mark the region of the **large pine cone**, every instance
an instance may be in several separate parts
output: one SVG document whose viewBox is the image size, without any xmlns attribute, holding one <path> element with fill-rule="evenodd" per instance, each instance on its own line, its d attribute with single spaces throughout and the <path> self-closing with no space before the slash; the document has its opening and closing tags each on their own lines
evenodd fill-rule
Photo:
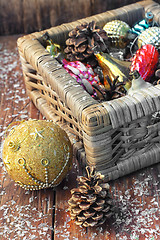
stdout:
<svg viewBox="0 0 160 240">
<path fill-rule="evenodd" d="M 77 61 L 82 61 L 86 60 L 92 67 L 96 65 L 98 63 L 97 62 L 94 56 L 94 50 L 93 52 L 94 47 L 95 47 L 104 52 L 108 52 L 108 48 L 107 47 L 108 43 L 108 39 L 107 35 L 105 31 L 99 27 L 98 27 L 94 21 L 93 21 L 89 23 L 90 24 L 85 23 L 78 26 L 69 33 L 69 37 L 66 41 L 67 46 L 64 51 L 66 54 L 67 59 L 70 61 L 74 61 L 79 60 Z"/>
<path fill-rule="evenodd" d="M 106 221 L 106 219 L 111 217 L 113 214 L 114 209 L 113 204 L 113 202 L 109 193 L 109 184 L 103 182 L 103 176 L 99 173 L 95 173 L 95 169 L 93 167 L 90 171 L 90 168 L 88 167 L 86 168 L 88 177 L 84 177 L 82 176 L 77 179 L 78 181 L 79 187 L 71 190 L 72 197 L 68 200 L 71 219 L 74 220 L 77 225 L 81 225 L 84 227 L 89 227 L 98 226 L 102 224 Z"/>
</svg>

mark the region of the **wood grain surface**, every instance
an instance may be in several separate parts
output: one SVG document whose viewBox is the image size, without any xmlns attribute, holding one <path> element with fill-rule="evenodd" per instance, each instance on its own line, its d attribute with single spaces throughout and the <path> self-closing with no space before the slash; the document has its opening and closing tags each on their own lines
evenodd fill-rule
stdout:
<svg viewBox="0 0 160 240">
<path fill-rule="evenodd" d="M 15 121 L 27 120 L 28 118 L 43 119 L 43 117 L 35 107 L 26 95 L 21 66 L 16 45 L 16 41 L 19 35 L 14 36 L 0 37 L 0 130 L 0 144 L 1 148 L 0 163 L 0 240 L 28 240 L 32 239 L 43 240 L 82 240 L 86 239 L 91 240 L 151 240 L 160 239 L 160 211 L 159 207 L 160 201 L 160 164 L 141 170 L 111 182 L 110 183 L 110 190 L 116 206 L 116 211 L 113 217 L 100 227 L 89 229 L 76 226 L 70 218 L 68 210 L 68 201 L 70 197 L 70 190 L 77 185 L 76 181 L 76 177 L 82 174 L 82 169 L 74 156 L 73 167 L 64 180 L 56 189 L 51 189 L 36 191 L 25 191 L 15 183 L 8 175 L 4 167 L 2 160 L 2 154 L 3 142 L 5 131 L 8 125 Z"/>
<path fill-rule="evenodd" d="M 42 30 L 58 25 L 62 23 L 69 22 L 85 17 L 89 16 L 109 10 L 127 5 L 133 3 L 137 2 L 137 0 L 113 0 L 115 1 L 109 0 L 106 1 L 102 0 L 75 0 L 77 1 L 69 0 L 24 0 L 9 0 L 9 5 L 7 0 L 0 0 L 0 35 L 4 35 L 20 33 L 29 33 Z M 157 2 L 160 0 L 156 0 Z"/>
<path fill-rule="evenodd" d="M 51 239 L 53 230 L 52 221 L 54 209 L 54 197 L 55 193 L 53 189 L 38 191 L 26 191 L 14 183 L 8 175 L 1 160 L 0 165 L 0 239 L 4 240 L 23 239 Z M 1 134 L 1 151 L 6 127 L 10 124 L 15 121 L 27 120 L 28 118 L 41 119 L 43 118 L 26 95 L 22 76 L 22 72 L 16 44 L 17 35 L 12 37 L 1 37 L 0 40 L 0 96 L 1 96 L 0 103 L 1 114 L 0 120 Z"/>
</svg>

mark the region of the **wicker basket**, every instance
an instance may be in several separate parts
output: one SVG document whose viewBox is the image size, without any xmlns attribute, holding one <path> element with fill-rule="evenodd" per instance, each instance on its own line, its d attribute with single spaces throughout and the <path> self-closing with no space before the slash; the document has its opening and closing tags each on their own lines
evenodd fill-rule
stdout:
<svg viewBox="0 0 160 240">
<path fill-rule="evenodd" d="M 65 70 L 56 60 L 51 57 L 42 44 L 41 37 L 45 31 L 41 31 L 19 38 L 17 43 L 22 64 L 23 71 L 27 92 L 29 96 L 40 111 L 47 119 L 51 119 L 56 122 L 66 130 L 76 150 L 77 156 L 82 163 L 96 166 L 96 169 L 104 174 L 107 179 L 112 180 L 160 161 L 160 122 L 156 121 L 152 121 L 152 115 L 160 110 L 160 85 L 151 87 L 148 89 L 139 91 L 134 98 L 129 96 L 122 97 L 119 99 L 100 103 L 93 99 Z M 69 32 L 78 25 L 84 22 L 96 21 L 97 25 L 103 27 L 105 23 L 114 19 L 119 19 L 125 21 L 131 26 L 136 22 L 144 18 L 144 10 L 153 12 L 156 17 L 156 21 L 160 23 L 160 5 L 152 1 L 143 1 L 138 3 L 133 4 L 90 17 L 48 29 L 47 30 L 52 39 L 59 44 L 64 44 Z"/>
</svg>

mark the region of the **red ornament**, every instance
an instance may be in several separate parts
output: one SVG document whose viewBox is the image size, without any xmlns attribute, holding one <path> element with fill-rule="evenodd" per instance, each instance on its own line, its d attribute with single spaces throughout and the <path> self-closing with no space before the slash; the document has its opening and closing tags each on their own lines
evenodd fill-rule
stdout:
<svg viewBox="0 0 160 240">
<path fill-rule="evenodd" d="M 135 70 L 137 70 L 140 74 L 143 79 L 144 80 L 150 82 L 151 77 L 154 75 L 157 64 L 159 60 L 159 54 L 155 47 L 154 46 L 150 44 L 147 44 L 142 47 L 143 48 L 138 49 L 135 55 L 132 59 L 130 70 L 132 72 Z"/>
</svg>

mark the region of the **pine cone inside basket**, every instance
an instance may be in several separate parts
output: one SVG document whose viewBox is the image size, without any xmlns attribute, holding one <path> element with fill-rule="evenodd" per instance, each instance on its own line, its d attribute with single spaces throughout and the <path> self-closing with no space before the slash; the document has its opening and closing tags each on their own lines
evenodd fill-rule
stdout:
<svg viewBox="0 0 160 240">
<path fill-rule="evenodd" d="M 89 227 L 98 226 L 104 223 L 108 217 L 109 219 L 113 214 L 114 209 L 113 202 L 109 193 L 109 187 L 110 187 L 108 183 L 104 183 L 103 178 L 103 176 L 99 173 L 95 173 L 95 169 L 93 168 L 86 167 L 87 175 L 89 176 L 85 177 L 82 176 L 77 179 L 79 186 L 78 188 L 75 188 L 71 190 L 72 197 L 68 200 L 71 219 L 74 220 L 77 225 L 81 225 L 84 227 Z"/>
<path fill-rule="evenodd" d="M 98 27 L 94 21 L 93 21 L 89 23 L 80 24 L 82 25 L 78 26 L 69 33 L 69 37 L 66 41 L 67 46 L 64 51 L 66 54 L 67 59 L 70 61 L 76 61 L 76 60 L 80 61 L 84 61 L 84 60 L 89 63 L 93 68 L 97 65 L 97 61 L 95 58 L 93 49 L 95 47 L 104 52 L 108 52 L 108 47 L 107 49 L 108 43 L 108 39 L 107 35 L 105 31 L 99 27 Z"/>
</svg>

